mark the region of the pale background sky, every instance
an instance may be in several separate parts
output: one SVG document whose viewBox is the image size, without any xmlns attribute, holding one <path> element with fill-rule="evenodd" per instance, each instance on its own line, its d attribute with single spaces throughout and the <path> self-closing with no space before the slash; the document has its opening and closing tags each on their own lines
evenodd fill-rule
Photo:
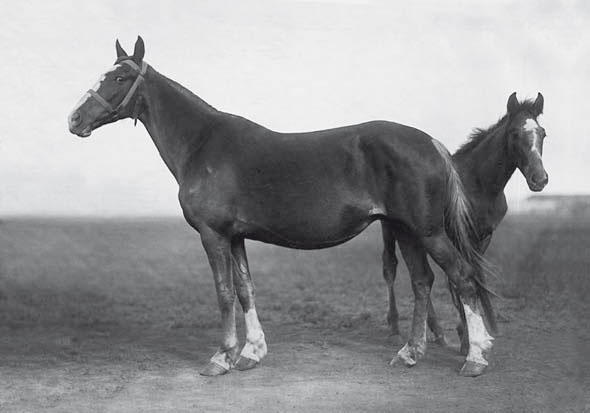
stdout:
<svg viewBox="0 0 590 413">
<path fill-rule="evenodd" d="M 146 42 L 146 60 L 157 70 L 184 85 L 218 109 L 244 116 L 277 131 L 306 131 L 352 124 L 374 119 L 386 119 L 418 127 L 437 138 L 454 151 L 475 127 L 487 127 L 504 114 L 508 95 L 517 90 L 519 98 L 535 97 L 539 90 L 545 95 L 545 115 L 538 119 L 548 132 L 544 159 L 550 178 L 546 193 L 590 193 L 590 152 L 589 129 L 590 99 L 587 86 L 590 75 L 590 1 L 358 1 L 350 0 L 264 1 L 98 1 L 40 0 L 36 1 L 0 1 L 0 215 L 24 214 L 129 215 L 180 214 L 175 181 L 164 165 L 143 126 L 134 128 L 130 119 L 103 127 L 84 140 L 68 133 L 66 117 L 80 97 L 114 61 L 116 37 L 130 53 L 138 33 Z M 523 177 L 517 172 L 507 187 L 510 206 L 518 207 L 529 193 Z"/>
</svg>

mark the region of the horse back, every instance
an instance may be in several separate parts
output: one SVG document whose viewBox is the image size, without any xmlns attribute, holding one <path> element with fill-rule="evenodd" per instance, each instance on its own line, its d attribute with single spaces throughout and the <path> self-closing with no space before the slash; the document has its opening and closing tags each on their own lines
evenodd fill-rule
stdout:
<svg viewBox="0 0 590 413">
<path fill-rule="evenodd" d="M 352 126 L 305 133 L 277 133 L 250 123 L 220 129 L 209 141 L 209 145 L 191 159 L 188 184 L 181 188 L 183 209 L 191 209 L 190 215 L 217 219 L 214 225 L 249 233 L 250 237 L 263 240 L 271 236 L 290 238 L 290 241 L 282 243 L 273 238 L 272 242 L 296 247 L 298 238 L 313 246 L 322 244 L 323 240 L 308 242 L 313 237 L 326 238 L 326 246 L 354 236 L 375 218 L 389 218 L 403 222 L 415 222 L 418 227 L 425 226 L 422 216 L 429 207 L 425 200 L 439 200 L 444 166 L 428 135 L 416 129 L 391 122 L 375 121 Z M 311 234 L 312 229 L 322 235 Z"/>
</svg>

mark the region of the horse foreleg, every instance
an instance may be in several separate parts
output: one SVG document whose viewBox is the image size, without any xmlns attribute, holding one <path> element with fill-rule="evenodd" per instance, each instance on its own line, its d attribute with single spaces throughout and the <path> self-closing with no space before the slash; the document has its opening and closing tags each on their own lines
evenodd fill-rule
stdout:
<svg viewBox="0 0 590 413">
<path fill-rule="evenodd" d="M 467 335 L 469 342 L 469 350 L 464 364 L 459 374 L 465 376 L 478 376 L 482 374 L 488 363 L 482 354 L 491 349 L 493 338 L 488 334 L 476 304 L 477 299 L 476 286 L 472 276 L 474 268 L 462 258 L 445 233 L 424 238 L 424 245 L 428 252 L 447 275 L 451 284 L 458 292 L 461 309 L 465 315 Z"/>
<path fill-rule="evenodd" d="M 267 347 L 264 333 L 258 318 L 255 306 L 254 286 L 251 278 L 243 239 L 232 241 L 232 250 L 234 282 L 237 294 L 245 316 L 246 342 L 234 367 L 239 370 L 247 370 L 255 367 L 267 353 Z"/>
<path fill-rule="evenodd" d="M 395 244 L 396 240 L 390 224 L 384 221 L 381 222 L 384 248 L 382 256 L 383 268 L 383 277 L 387 285 L 388 299 L 388 307 L 387 320 L 392 336 L 392 342 L 394 346 L 401 345 L 402 340 L 399 329 L 399 315 L 396 305 L 394 289 L 394 284 L 396 276 L 398 263 L 395 252 Z"/>
<path fill-rule="evenodd" d="M 238 357 L 239 345 L 236 332 L 235 311 L 235 292 L 233 283 L 232 264 L 230 240 L 214 231 L 208 228 L 200 228 L 201 237 L 213 274 L 221 316 L 223 334 L 221 345 L 200 374 L 207 376 L 214 376 L 227 373 L 234 365 Z"/>
<path fill-rule="evenodd" d="M 427 345 L 426 336 L 426 329 L 428 313 L 428 307 L 431 288 L 434 280 L 434 276 L 428 264 L 426 253 L 417 240 L 411 240 L 403 238 L 399 243 L 402 254 L 410 273 L 415 302 L 411 333 L 407 344 L 397 353 L 396 357 L 392 360 L 391 364 L 401 361 L 407 366 L 411 367 L 416 364 L 417 360 L 422 357 L 425 353 Z"/>
</svg>

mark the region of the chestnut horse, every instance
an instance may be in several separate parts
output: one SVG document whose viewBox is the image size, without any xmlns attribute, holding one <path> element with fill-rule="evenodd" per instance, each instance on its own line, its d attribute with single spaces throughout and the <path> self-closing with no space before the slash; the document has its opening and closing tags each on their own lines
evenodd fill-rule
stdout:
<svg viewBox="0 0 590 413">
<path fill-rule="evenodd" d="M 460 180 L 450 155 L 440 143 L 418 129 L 391 122 L 376 121 L 333 129 L 306 133 L 277 133 L 244 118 L 216 110 L 184 87 L 160 74 L 144 61 L 144 41 L 138 36 L 133 55 L 129 56 L 116 41 L 117 58 L 114 65 L 101 76 L 99 82 L 83 96 L 68 118 L 70 132 L 83 137 L 88 137 L 95 128 L 126 118 L 140 119 L 179 186 L 179 199 L 186 221 L 199 233 L 213 273 L 221 316 L 223 333 L 220 347 L 200 374 L 221 375 L 233 368 L 245 370 L 256 366 L 267 353 L 265 338 L 255 307 L 254 288 L 248 268 L 244 240 L 251 239 L 291 248 L 316 249 L 338 245 L 356 236 L 376 219 L 395 232 L 405 258 L 410 263 L 424 262 L 426 252 L 442 267 L 466 317 L 470 347 L 460 374 L 477 377 L 488 365 L 483 353 L 491 348 L 492 338 L 487 331 L 477 303 L 481 303 L 484 316 L 494 326 L 493 314 L 484 283 L 487 264 L 477 252 L 473 239 L 475 233 Z M 431 273 L 415 271 L 412 278 L 415 306 L 411 337 L 395 357 L 412 366 L 425 351 L 427 311 L 432 280 Z M 245 315 L 246 344 L 240 349 L 236 332 L 235 309 L 236 295 Z"/>
</svg>

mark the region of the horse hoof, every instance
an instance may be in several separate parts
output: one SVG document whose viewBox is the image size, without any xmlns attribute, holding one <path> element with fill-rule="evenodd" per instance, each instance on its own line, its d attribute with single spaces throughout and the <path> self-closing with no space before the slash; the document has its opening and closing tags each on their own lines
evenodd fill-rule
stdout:
<svg viewBox="0 0 590 413">
<path fill-rule="evenodd" d="M 411 358 L 407 357 L 407 358 L 396 355 L 389 363 L 390 366 L 398 366 L 403 365 L 406 367 L 410 368 L 415 366 L 416 365 L 416 361 Z"/>
<path fill-rule="evenodd" d="M 210 361 L 204 369 L 200 371 L 200 375 L 205 376 L 218 376 L 223 375 L 229 372 L 229 369 L 227 369 L 223 367 L 216 363 Z"/>
<path fill-rule="evenodd" d="M 475 377 L 479 376 L 483 373 L 487 366 L 485 364 L 479 363 L 472 361 L 466 361 L 460 370 L 459 375 L 465 377 Z"/>
<path fill-rule="evenodd" d="M 392 339 L 391 341 L 394 347 L 398 347 L 404 344 L 404 340 L 402 340 L 402 338 L 400 334 L 393 334 Z"/>
<path fill-rule="evenodd" d="M 249 370 L 255 368 L 259 363 L 259 362 L 249 358 L 241 356 L 236 363 L 234 367 L 236 369 L 242 371 Z"/>
</svg>

